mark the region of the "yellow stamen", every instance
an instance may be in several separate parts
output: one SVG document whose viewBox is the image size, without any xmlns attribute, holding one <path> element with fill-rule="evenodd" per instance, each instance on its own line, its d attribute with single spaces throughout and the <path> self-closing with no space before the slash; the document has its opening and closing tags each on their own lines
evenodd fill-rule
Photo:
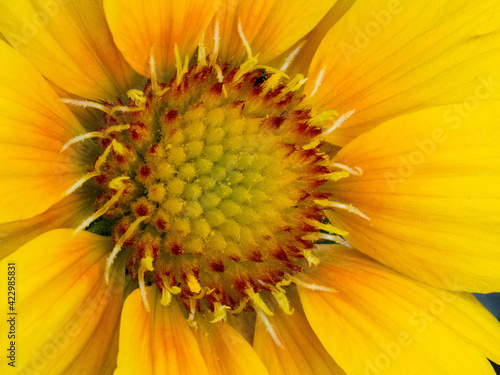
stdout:
<svg viewBox="0 0 500 375">
<path fill-rule="evenodd" d="M 100 132 L 90 132 L 85 134 L 77 136 L 71 139 L 66 143 L 63 146 L 60 151 L 60 153 L 64 152 L 69 146 L 87 139 L 94 138 L 105 138 L 106 136 L 104 133 Z"/>
<path fill-rule="evenodd" d="M 125 151 L 125 149 L 122 144 L 119 143 L 119 142 L 114 139 L 113 138 L 111 145 L 115 151 L 116 152 L 121 155 L 124 155 Z M 97 167 L 97 162 L 96 165 Z"/>
<path fill-rule="evenodd" d="M 321 240 L 321 239 L 335 242 L 343 245 L 349 248 L 351 248 L 351 246 L 348 241 L 337 235 L 332 235 L 323 233 L 319 233 L 319 238 L 317 239 Z"/>
<path fill-rule="evenodd" d="M 335 110 L 330 110 L 328 111 L 324 111 L 316 115 L 310 120 L 310 124 L 314 126 L 321 126 L 324 122 L 331 121 L 336 117 L 338 116 L 338 112 Z M 321 135 L 317 137 L 321 137 L 323 135 Z"/>
<path fill-rule="evenodd" d="M 188 325 L 191 327 L 196 329 L 197 327 L 197 323 L 195 320 L 196 304 L 196 300 L 192 298 L 189 301 L 190 306 L 188 319 L 187 320 Z"/>
<path fill-rule="evenodd" d="M 106 148 L 104 152 L 97 160 L 95 164 L 95 171 L 89 173 L 85 176 L 80 179 L 64 193 L 64 196 L 68 196 L 83 185 L 87 181 L 94 177 L 98 177 L 101 173 L 100 169 L 102 165 L 105 161 L 112 147 L 114 148 L 116 152 L 121 153 L 124 151 L 123 146 L 114 139 L 111 144 Z M 117 178 L 120 179 L 125 179 L 129 177 L 125 177 L 123 178 Z M 109 183 L 113 183 L 114 180 Z"/>
<path fill-rule="evenodd" d="M 214 323 L 215 323 L 220 321 L 224 319 L 226 319 L 227 314 L 227 310 L 231 310 L 229 306 L 222 305 L 221 303 L 215 301 L 214 306 L 214 319 L 209 322 Z"/>
<path fill-rule="evenodd" d="M 307 259 L 309 267 L 313 266 L 314 265 L 318 265 L 320 262 L 320 260 L 311 253 L 313 252 L 309 249 L 304 249 L 302 252 L 303 256 Z"/>
<path fill-rule="evenodd" d="M 275 315 L 272 312 L 262 299 L 258 293 L 255 293 L 252 287 L 249 287 L 245 289 L 245 291 L 250 298 L 256 309 L 256 310 L 260 310 L 271 316 Z"/>
<path fill-rule="evenodd" d="M 222 83 L 224 80 L 224 76 L 222 71 L 219 65 L 215 65 L 213 66 L 217 73 L 217 78 L 220 83 Z"/>
<path fill-rule="evenodd" d="M 318 229 L 318 230 L 322 230 L 327 232 L 337 234 L 345 237 L 349 234 L 348 232 L 340 229 L 328 223 L 323 223 L 313 220 L 305 220 L 306 223 L 311 225 Z"/>
<path fill-rule="evenodd" d="M 294 308 L 290 308 L 290 304 L 284 292 L 280 291 L 275 288 L 276 289 L 271 292 L 274 297 L 276 300 L 280 308 L 288 315 L 292 315 L 294 311 Z"/>
<path fill-rule="evenodd" d="M 345 113 L 338 118 L 331 127 L 317 137 L 323 138 L 325 137 L 336 129 L 340 127 L 344 121 L 348 119 L 353 113 L 354 115 L 355 110 L 353 110 L 346 113 Z"/>
<path fill-rule="evenodd" d="M 305 41 L 304 41 L 298 45 L 285 59 L 285 63 L 283 65 L 280 69 L 280 70 L 285 71 L 290 65 L 296 57 L 305 43 Z"/>
<path fill-rule="evenodd" d="M 305 150 L 308 150 L 316 148 L 321 142 L 321 141 L 318 137 L 308 144 L 301 147 Z"/>
<path fill-rule="evenodd" d="M 154 271 L 153 264 L 153 258 L 150 256 L 146 256 L 145 258 L 141 259 L 138 276 L 138 280 L 140 290 L 141 298 L 142 298 L 145 309 L 149 312 L 150 311 L 150 307 L 145 288 L 144 273 L 145 275 L 146 270 L 150 271 Z"/>
<path fill-rule="evenodd" d="M 177 73 L 176 82 L 178 86 L 182 81 L 184 74 L 188 72 L 189 62 L 188 56 L 187 55 L 183 64 L 182 59 L 180 55 L 177 43 L 176 42 L 174 48 L 175 54 L 175 58 L 176 62 L 175 66 L 177 70 Z"/>
<path fill-rule="evenodd" d="M 111 110 L 111 115 L 112 115 L 116 112 L 125 112 L 123 113 L 132 112 L 139 112 L 144 110 L 144 108 L 140 107 L 136 108 L 132 108 L 125 106 L 114 106 Z"/>
<path fill-rule="evenodd" d="M 92 214 L 89 218 L 84 221 L 75 229 L 74 234 L 75 234 L 86 228 L 87 226 L 98 218 L 106 213 L 112 205 L 114 205 L 119 199 L 125 189 L 125 185 L 123 183 L 123 185 L 113 197 L 100 209 Z M 119 177 L 122 179 L 128 179 L 128 177 Z"/>
<path fill-rule="evenodd" d="M 149 217 L 145 216 L 144 217 L 140 217 L 135 220 L 130 226 L 122 237 L 118 241 L 115 245 L 110 256 L 107 258 L 105 272 L 105 278 L 107 284 L 109 282 L 109 278 L 111 267 L 117 255 L 121 249 L 123 245 L 132 235 L 140 224 Z"/>
<path fill-rule="evenodd" d="M 214 47 L 211 54 L 210 55 L 210 66 L 214 66 L 217 61 L 219 57 L 220 39 L 220 21 L 218 15 L 215 20 L 214 31 Z"/>
<path fill-rule="evenodd" d="M 78 143 L 87 139 L 96 138 L 105 138 L 111 133 L 116 132 L 120 132 L 129 129 L 131 125 L 117 125 L 108 127 L 105 132 L 90 132 L 85 134 L 79 135 L 71 139 L 61 148 L 60 153 L 64 152 L 68 147 L 74 144 Z"/>
<path fill-rule="evenodd" d="M 65 98 L 61 98 L 60 101 L 66 104 L 83 107 L 83 108 L 87 108 L 88 107 L 97 109 L 110 115 L 112 114 L 112 111 L 108 108 L 102 104 L 86 100 L 78 100 Z"/>
<path fill-rule="evenodd" d="M 243 311 L 246 307 L 248 303 L 248 301 L 250 300 L 246 299 L 241 302 L 241 303 L 238 307 L 238 308 L 231 310 L 230 313 L 236 315 Z"/>
<path fill-rule="evenodd" d="M 285 349 L 283 345 L 280 341 L 276 332 L 265 315 L 261 312 L 263 311 L 258 311 L 257 313 L 262 320 L 266 327 L 266 329 L 277 346 L 284 350 Z"/>
<path fill-rule="evenodd" d="M 251 48 L 248 41 L 245 36 L 243 30 L 243 29 L 240 17 L 238 20 L 238 32 L 244 46 L 247 52 L 248 58 L 251 59 L 252 57 L 252 53 Z"/>
<path fill-rule="evenodd" d="M 332 165 L 330 166 L 335 167 L 341 169 L 342 169 L 345 171 L 349 172 L 349 174 L 356 176 L 361 176 L 363 172 L 363 171 L 361 168 L 357 167 L 352 168 L 340 163 L 335 162 L 330 164 Z"/>
<path fill-rule="evenodd" d="M 156 66 L 156 62 L 154 56 L 154 46 L 151 46 L 150 53 L 150 57 L 149 62 L 150 66 L 151 78 L 152 91 L 156 94 L 157 93 L 159 88 L 158 85 L 158 80 Z"/>
<path fill-rule="evenodd" d="M 314 200 L 314 202 L 320 205 L 325 207 L 342 209 L 355 214 L 369 221 L 370 221 L 370 218 L 357 208 L 355 207 L 351 204 L 348 205 L 343 203 L 330 201 L 328 200 Z"/>
<path fill-rule="evenodd" d="M 204 67 L 207 65 L 206 58 L 206 48 L 204 43 L 205 33 L 204 33 L 198 45 L 198 62 L 197 71 L 199 71 Z"/>
<path fill-rule="evenodd" d="M 321 85 L 326 71 L 326 66 L 324 66 L 319 73 L 316 79 L 314 88 L 312 92 L 309 97 L 311 98 L 314 96 Z"/>
<path fill-rule="evenodd" d="M 160 301 L 161 304 L 166 307 L 170 304 L 171 300 L 171 294 L 165 287 L 162 291 L 162 295 Z"/>
<path fill-rule="evenodd" d="M 187 275 L 187 283 L 189 288 L 191 292 L 196 293 L 200 293 L 201 289 L 201 287 L 198 281 L 192 272 Z"/>
<path fill-rule="evenodd" d="M 312 284 L 304 282 L 295 277 L 291 276 L 293 283 L 297 285 L 311 290 L 324 292 L 337 293 L 339 292 L 333 288 L 331 288 L 315 284 Z"/>
<path fill-rule="evenodd" d="M 199 294 L 193 297 L 196 299 L 202 299 L 204 296 L 209 294 L 213 292 L 214 290 L 207 287 L 203 287 L 199 293 L 197 293 Z"/>
<path fill-rule="evenodd" d="M 269 72 L 266 68 L 266 73 L 272 73 L 272 75 L 263 83 L 264 91 L 264 92 L 268 92 L 268 91 L 277 87 L 280 83 L 281 78 L 289 79 L 287 78 L 289 78 L 285 73 L 280 71 L 274 72 Z"/>
<path fill-rule="evenodd" d="M 168 306 L 170 303 L 172 294 L 177 295 L 175 294 L 179 294 L 182 291 L 180 287 L 174 286 L 169 286 L 164 280 L 163 283 L 162 296 L 160 302 L 163 306 Z"/>
<path fill-rule="evenodd" d="M 292 283 L 292 279 L 290 277 L 286 277 L 281 281 L 275 284 L 276 289 L 283 293 L 285 293 L 285 290 L 282 288 L 288 286 Z"/>
<path fill-rule="evenodd" d="M 333 172 L 325 175 L 321 175 L 322 178 L 327 179 L 334 181 L 338 181 L 343 178 L 346 178 L 350 176 L 350 174 L 348 171 L 342 170 L 344 171 L 337 172 Z"/>
<path fill-rule="evenodd" d="M 86 182 L 92 178 L 100 175 L 100 172 L 96 171 L 94 171 L 89 173 L 80 179 L 65 192 L 64 191 L 63 196 L 67 196 L 71 194 L 79 188 Z"/>
<path fill-rule="evenodd" d="M 288 90 L 294 92 L 298 90 L 307 82 L 308 78 L 303 78 L 305 77 L 301 74 L 297 74 L 294 78 L 289 81 L 286 86 Z"/>
<path fill-rule="evenodd" d="M 135 105 L 140 106 L 140 105 L 144 105 L 146 103 L 147 99 L 144 95 L 143 91 L 135 89 L 131 89 L 127 91 L 127 97 L 134 101 Z"/>
</svg>

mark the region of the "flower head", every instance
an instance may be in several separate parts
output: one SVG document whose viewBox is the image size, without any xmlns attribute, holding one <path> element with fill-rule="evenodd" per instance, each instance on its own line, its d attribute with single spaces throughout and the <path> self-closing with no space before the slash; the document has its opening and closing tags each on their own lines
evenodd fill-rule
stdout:
<svg viewBox="0 0 500 375">
<path fill-rule="evenodd" d="M 282 1 L 240 0 L 138 1 L 22 0 L 1 5 L 0 30 L 8 43 L 1 42 L 0 144 L 2 156 L 0 191 L 3 268 L 17 269 L 19 300 L 8 306 L 20 315 L 13 360 L 21 373 L 210 374 L 309 374 L 494 373 L 486 358 L 500 363 L 500 325 L 470 293 L 500 290 L 499 228 L 500 128 L 495 121 L 499 96 L 498 44 L 499 6 L 491 0 L 478 5 L 465 0 L 449 4 L 401 1 Z"/>
</svg>

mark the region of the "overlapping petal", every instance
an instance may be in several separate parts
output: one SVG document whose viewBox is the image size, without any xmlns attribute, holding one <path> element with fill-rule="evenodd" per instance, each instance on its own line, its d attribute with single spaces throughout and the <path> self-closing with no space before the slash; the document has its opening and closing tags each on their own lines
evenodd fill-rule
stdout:
<svg viewBox="0 0 500 375">
<path fill-rule="evenodd" d="M 239 374 L 244 375 L 268 375 L 268 371 L 251 346 L 230 324 L 226 322 L 212 323 L 206 320 L 200 320 L 198 323 L 198 328 L 195 332 L 200 348 L 202 354 L 210 374 L 225 375 Z"/>
<path fill-rule="evenodd" d="M 176 61 L 174 52 L 176 43 L 183 63 L 185 56 L 191 57 L 201 40 L 206 28 L 213 17 L 221 0 L 196 0 L 174 1 L 150 0 L 104 0 L 106 16 L 116 44 L 132 67 L 146 78 L 151 76 L 149 60 L 152 46 L 160 79 L 165 80 L 172 77 Z"/>
<path fill-rule="evenodd" d="M 324 251 L 324 260 L 317 268 L 312 268 L 303 281 L 330 288 L 335 288 L 336 292 L 314 290 L 299 285 L 298 290 L 307 317 L 313 329 L 327 350 L 347 373 L 360 374 L 491 374 L 495 373 L 485 357 L 500 362 L 500 328 L 495 318 L 471 295 L 435 289 L 407 278 L 357 252 L 338 246 L 329 246 Z"/>
<path fill-rule="evenodd" d="M 370 129 L 383 121 L 405 113 L 429 107 L 477 99 L 482 100 L 500 98 L 500 4 L 496 1 L 484 1 L 480 3 L 464 0 L 450 2 L 430 1 L 412 1 L 360 0 L 355 3 L 323 40 L 312 62 L 304 92 L 315 103 L 325 109 L 337 109 L 341 114 L 355 109 L 356 113 L 336 132 L 331 134 L 330 141 L 339 145 L 344 145 L 361 133 Z M 316 91 L 317 82 L 320 77 L 322 82 Z M 480 88 L 487 84 L 487 90 Z"/>
<path fill-rule="evenodd" d="M 500 261 L 498 246 L 500 242 L 500 147 L 500 129 L 497 118 L 498 102 L 466 103 L 455 106 L 446 106 L 426 110 L 394 119 L 359 137 L 341 150 L 333 160 L 363 170 L 362 176 L 352 176 L 333 184 L 334 200 L 347 204 L 352 204 L 369 217 L 370 221 L 353 214 L 338 210 L 328 215 L 332 222 L 348 231 L 350 243 L 364 253 L 415 279 L 443 288 L 483 293 L 500 290 Z"/>
<path fill-rule="evenodd" d="M 259 54 L 259 61 L 265 63 L 275 58 L 284 52 L 296 42 L 314 28 L 321 19 L 337 1 L 335 0 L 326 0 L 316 1 L 312 7 L 309 1 L 301 0 L 290 2 L 278 0 L 223 0 L 216 16 L 217 18 L 207 30 L 207 44 L 213 46 L 214 27 L 217 19 L 220 23 L 220 53 L 221 61 L 235 64 L 241 62 L 247 54 L 238 30 L 238 24 L 241 20 L 242 31 L 251 48 L 254 55 Z M 296 22 L 298 18 L 301 22 Z"/>
<path fill-rule="evenodd" d="M 345 375 L 345 373 L 334 361 L 323 346 L 308 323 L 295 290 L 288 290 L 286 295 L 294 309 L 293 314 L 288 315 L 280 308 L 276 302 L 270 302 L 274 316 L 266 316 L 267 324 L 258 316 L 255 331 L 254 348 L 272 375 L 290 375 L 294 374 L 309 375 Z M 271 326 L 271 334 L 267 323 Z"/>
<path fill-rule="evenodd" d="M 60 154 L 61 147 L 75 135 L 83 133 L 84 129 L 43 78 L 27 60 L 5 43 L 0 41 L 0 58 L 2 65 L 0 72 L 0 146 L 2 151 L 0 157 L 0 222 L 23 220 L 40 214 L 62 199 L 64 193 L 85 171 L 80 164 L 82 160 L 78 154 L 72 150 Z"/>
<path fill-rule="evenodd" d="M 83 190 L 79 190 L 60 201 L 42 213 L 29 219 L 5 223 L 0 224 L 0 259 L 4 258 L 26 243 L 38 236 L 53 229 L 64 228 L 74 228 L 81 224 L 84 220 L 92 214 L 94 207 L 94 202 L 89 201 L 89 195 L 87 191 Z"/>
<path fill-rule="evenodd" d="M 138 288 L 126 299 L 123 311 L 120 330 L 118 365 L 114 375 L 133 375 L 137 374 L 154 375 L 206 375 L 208 372 L 197 342 L 176 301 L 172 301 L 168 307 L 162 306 L 155 287 L 147 287 L 146 292 L 150 301 L 151 311 L 146 310 Z"/>
<path fill-rule="evenodd" d="M 114 335 L 118 327 L 122 303 L 123 283 L 123 275 L 113 275 L 109 285 L 105 284 L 104 273 L 106 255 L 112 243 L 109 239 L 85 232 L 74 235 L 72 230 L 62 229 L 46 233 L 27 243 L 0 263 L 3 270 L 10 270 L 7 265 L 15 265 L 15 302 L 12 306 L 17 315 L 8 315 L 16 320 L 16 367 L 12 369 L 16 373 L 49 373 L 53 374 L 100 373 L 103 367 L 108 367 L 116 361 L 117 344 Z M 3 300 L 7 302 L 8 286 L 5 281 L 0 288 Z M 8 347 L 9 338 L 5 334 L 2 338 L 3 346 Z M 5 365 L 4 370 L 11 369 Z"/>
<path fill-rule="evenodd" d="M 0 4 L 0 29 L 11 44 L 32 62 L 44 76 L 68 92 L 90 99 L 111 101 L 132 87 L 135 78 L 133 70 L 127 64 L 114 44 L 104 14 L 102 0 L 72 0 L 68 1 L 52 0 L 43 1 L 29 0 L 22 0 L 14 2 L 6 1 Z"/>
<path fill-rule="evenodd" d="M 355 0 L 337 0 L 334 5 L 314 28 L 314 29 L 302 38 L 284 53 L 270 63 L 271 66 L 282 67 L 287 62 L 286 59 L 290 57 L 299 48 L 298 52 L 291 62 L 287 66 L 286 72 L 291 76 L 298 74 L 306 75 L 308 71 L 313 58 L 321 42 L 330 29 L 338 22 L 349 9 L 354 4 Z"/>
</svg>

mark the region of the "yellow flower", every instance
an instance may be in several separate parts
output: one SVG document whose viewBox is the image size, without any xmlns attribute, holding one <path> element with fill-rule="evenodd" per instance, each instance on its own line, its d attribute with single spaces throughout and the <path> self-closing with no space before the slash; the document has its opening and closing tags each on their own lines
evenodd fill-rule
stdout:
<svg viewBox="0 0 500 375">
<path fill-rule="evenodd" d="M 487 358 L 500 364 L 500 325 L 470 293 L 500 292 L 500 128 L 498 117 L 500 90 L 500 4 L 496 1 L 319 0 L 313 3 L 303 0 L 133 0 L 19 0 L 0 3 L 0 30 L 8 44 L 0 40 L 0 253 L 3 278 L 1 304 L 9 329 L 2 332 L 2 372 L 27 374 L 494 374 Z"/>
</svg>

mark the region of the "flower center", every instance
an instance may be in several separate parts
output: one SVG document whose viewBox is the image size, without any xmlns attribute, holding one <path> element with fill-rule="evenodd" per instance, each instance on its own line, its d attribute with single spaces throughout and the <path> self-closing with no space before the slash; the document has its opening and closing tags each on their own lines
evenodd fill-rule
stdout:
<svg viewBox="0 0 500 375">
<path fill-rule="evenodd" d="M 321 188 L 325 182 L 349 175 L 349 168 L 331 164 L 320 148 L 324 123 L 332 119 L 331 113 L 320 114 L 302 103 L 302 98 L 294 92 L 305 82 L 298 77 L 284 85 L 279 82 L 285 74 L 267 67 L 261 67 L 252 59 L 233 69 L 203 59 L 190 68 L 179 63 L 177 74 L 168 84 L 158 84 L 154 78 L 142 89 L 128 91 L 129 102 L 125 105 L 118 99 L 116 103 L 101 105 L 106 125 L 91 133 L 73 139 L 65 147 L 87 138 L 98 138 L 99 153 L 88 175 L 76 183 L 69 193 L 91 179 L 100 189 L 95 204 L 95 213 L 76 230 L 91 229 L 95 220 L 109 229 L 115 245 L 108 259 L 107 277 L 116 257 L 126 257 L 126 268 L 132 279 L 137 281 L 147 309 L 145 286 L 156 285 L 162 294 L 161 304 L 168 305 L 174 295 L 193 315 L 197 312 L 212 314 L 212 321 L 223 319 L 228 311 L 236 313 L 248 308 L 272 314 L 261 298 L 263 293 L 271 293 L 285 312 L 291 313 L 284 287 L 296 281 L 295 276 L 304 269 L 320 262 L 313 254 L 315 243 L 320 240 L 342 241 L 346 234 L 327 223 L 323 210 L 343 206 L 329 200 L 331 194 Z"/>
</svg>

